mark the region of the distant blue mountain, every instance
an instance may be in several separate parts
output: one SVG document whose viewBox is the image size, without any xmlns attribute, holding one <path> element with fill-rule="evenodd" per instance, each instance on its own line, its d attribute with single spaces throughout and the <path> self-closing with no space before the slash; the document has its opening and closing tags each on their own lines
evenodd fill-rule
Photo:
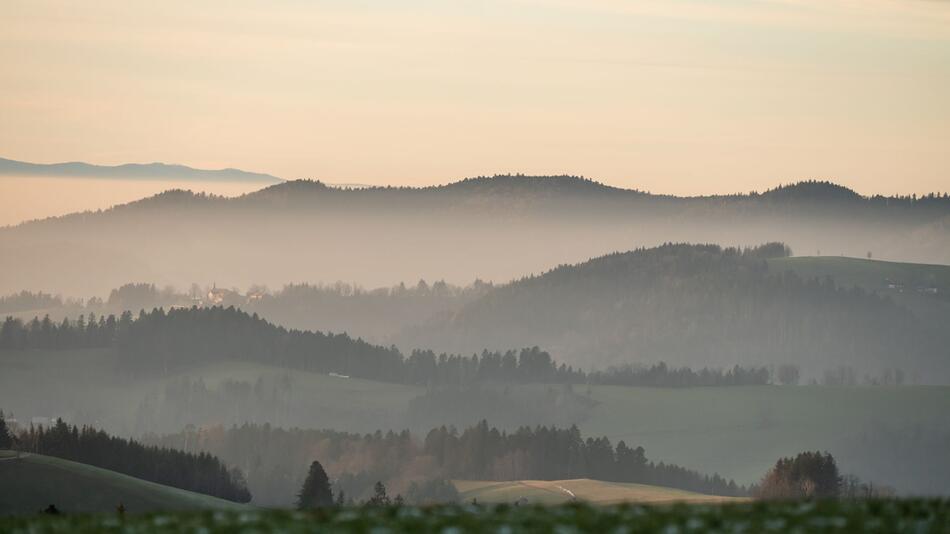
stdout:
<svg viewBox="0 0 950 534">
<path fill-rule="evenodd" d="M 187 166 L 161 163 L 137 164 L 126 164 L 115 166 L 104 166 L 78 162 L 73 162 L 50 164 L 37 164 L 0 158 L 0 176 L 42 176 L 110 179 L 165 179 L 203 181 L 234 181 L 272 184 L 284 182 L 280 178 L 267 174 L 250 172 L 231 168 L 216 170 L 195 169 Z"/>
</svg>

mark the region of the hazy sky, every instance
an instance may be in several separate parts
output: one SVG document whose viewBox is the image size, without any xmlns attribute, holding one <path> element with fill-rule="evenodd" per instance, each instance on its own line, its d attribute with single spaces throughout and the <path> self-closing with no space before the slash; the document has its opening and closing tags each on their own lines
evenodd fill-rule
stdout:
<svg viewBox="0 0 950 534">
<path fill-rule="evenodd" d="M 197 2 L 0 0 L 0 156 L 38 162 L 81 160 L 103 164 L 160 161 L 210 168 L 232 166 L 291 178 L 310 177 L 332 182 L 423 185 L 500 172 L 582 174 L 611 184 L 679 194 L 745 191 L 805 178 L 830 178 L 867 193 L 950 191 L 950 2 L 931 0 L 559 0 L 203 1 Z"/>
</svg>

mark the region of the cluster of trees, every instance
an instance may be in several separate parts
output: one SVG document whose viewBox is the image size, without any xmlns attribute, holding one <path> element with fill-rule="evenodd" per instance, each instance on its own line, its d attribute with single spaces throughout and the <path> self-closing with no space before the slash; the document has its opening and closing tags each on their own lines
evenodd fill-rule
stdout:
<svg viewBox="0 0 950 534">
<path fill-rule="evenodd" d="M 781 457 L 772 469 L 770 469 L 754 492 L 759 498 L 772 499 L 834 498 L 839 496 L 842 480 L 835 460 L 829 453 L 815 452 L 802 452 L 794 457 Z"/>
<path fill-rule="evenodd" d="M 676 465 L 649 461 L 642 447 L 631 447 L 620 441 L 615 448 L 607 437 L 583 438 L 577 428 L 525 427 L 509 434 L 483 422 L 459 432 L 453 428 L 439 427 L 428 432 L 424 439 L 417 439 L 407 431 L 365 434 L 349 433 L 326 430 L 285 429 L 264 425 L 247 424 L 231 427 L 191 428 L 177 434 L 145 437 L 148 442 L 160 446 L 212 453 L 230 464 L 244 467 L 256 503 L 267 506 L 288 506 L 298 501 L 298 491 L 305 481 L 306 469 L 316 458 L 326 471 L 335 494 L 343 493 L 358 503 L 373 497 L 376 482 L 381 482 L 411 502 L 429 501 L 453 494 L 439 479 L 500 480 L 590 478 L 620 482 L 634 482 L 660 485 L 719 495 L 746 495 L 748 490 L 717 475 L 707 476 Z"/>
<path fill-rule="evenodd" d="M 451 311 L 489 291 L 494 285 L 476 279 L 472 284 L 465 286 L 451 285 L 442 280 L 430 283 L 420 279 L 416 284 L 401 283 L 393 286 L 368 289 L 357 285 L 340 282 L 332 284 L 288 284 L 277 290 L 270 290 L 264 285 L 250 285 L 245 292 L 235 288 L 226 289 L 192 283 L 188 291 L 179 291 L 169 286 L 161 288 L 151 283 L 127 283 L 111 290 L 105 300 L 96 296 L 86 300 L 66 298 L 41 292 L 24 291 L 0 297 L 0 313 L 15 313 L 43 309 L 52 316 L 58 318 L 86 313 L 105 314 L 146 309 L 200 306 L 233 306 L 268 317 L 273 322 L 289 328 L 356 332 L 368 339 L 382 340 L 427 318 Z"/>
<path fill-rule="evenodd" d="M 522 479 L 551 480 L 585 478 L 618 482 L 631 482 L 679 488 L 702 493 L 735 496 L 745 495 L 746 489 L 717 475 L 708 476 L 676 465 L 647 461 L 643 447 L 630 448 L 623 440 L 613 446 L 607 437 L 583 439 L 577 427 L 563 428 L 538 426 L 534 428 L 522 427 L 510 434 L 489 426 L 485 420 L 458 433 L 454 428 L 439 427 L 429 432 L 425 439 L 423 451 L 433 457 L 447 478 L 486 480 L 517 480 Z"/>
<path fill-rule="evenodd" d="M 142 310 L 136 320 L 128 311 L 118 317 L 89 315 L 56 323 L 46 317 L 25 322 L 8 316 L 0 328 L 0 349 L 66 349 L 116 346 L 124 369 L 133 373 L 166 374 L 196 365 L 222 361 L 254 361 L 291 368 L 394 382 L 433 386 L 461 386 L 485 382 L 582 384 L 587 383 L 671 387 L 767 384 L 770 375 L 766 369 L 735 367 L 727 371 L 706 369 L 696 372 L 686 368 L 672 369 L 663 363 L 646 368 L 627 366 L 589 374 L 553 360 L 550 354 L 536 347 L 500 352 L 485 351 L 468 357 L 418 349 L 405 356 L 395 347 L 383 347 L 341 334 L 286 329 L 232 307 L 189 308 Z"/>
<path fill-rule="evenodd" d="M 0 313 L 9 313 L 29 310 L 33 310 L 62 307 L 64 303 L 61 297 L 42 292 L 33 292 L 24 290 L 16 293 L 5 296 L 0 296 Z"/>
<path fill-rule="evenodd" d="M 190 453 L 168 448 L 144 445 L 133 440 L 119 438 L 87 426 L 70 426 L 58 418 L 55 424 L 47 428 L 41 426 L 22 431 L 18 439 L 21 448 L 26 451 L 62 458 L 107 469 L 152 482 L 209 495 L 237 502 L 249 502 L 251 497 L 242 473 L 236 469 L 230 469 L 217 458 L 208 453 Z"/>
<path fill-rule="evenodd" d="M 457 502 L 460 494 L 450 480 L 439 478 L 420 482 L 414 481 L 409 485 L 406 499 L 400 493 L 394 498 L 389 497 L 385 484 L 378 480 L 373 486 L 373 495 L 362 503 L 367 506 L 383 506 L 409 504 L 420 505 Z M 320 462 L 315 460 L 310 465 L 307 476 L 297 497 L 296 505 L 298 509 L 303 510 L 333 506 L 352 505 L 354 501 L 346 498 L 345 490 L 340 489 L 335 496 L 328 476 Z"/>
<path fill-rule="evenodd" d="M 96 317 L 92 312 L 87 316 L 81 315 L 75 320 L 64 319 L 60 322 L 53 322 L 47 314 L 42 320 L 36 317 L 27 322 L 8 316 L 0 326 L 0 350 L 46 349 L 53 350 L 111 347 L 115 344 L 118 333 L 132 323 L 132 315 L 126 311 L 118 320 L 114 315 Z"/>
<path fill-rule="evenodd" d="M 786 499 L 837 498 L 858 499 L 890 497 L 896 494 L 893 488 L 862 481 L 858 476 L 840 474 L 835 459 L 828 453 L 806 451 L 793 456 L 780 458 L 758 485 L 752 487 L 751 491 L 756 497 L 764 499 Z"/>
</svg>

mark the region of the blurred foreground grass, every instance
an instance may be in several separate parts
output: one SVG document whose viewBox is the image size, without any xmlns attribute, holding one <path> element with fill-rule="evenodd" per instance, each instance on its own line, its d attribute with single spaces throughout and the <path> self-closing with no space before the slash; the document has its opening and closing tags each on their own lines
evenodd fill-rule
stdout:
<svg viewBox="0 0 950 534">
<path fill-rule="evenodd" d="M 950 500 L 899 499 L 895 500 L 747 503 L 742 504 L 650 506 L 626 505 L 603 507 L 575 504 L 548 507 L 536 506 L 455 506 L 328 509 L 312 512 L 273 510 L 160 513 L 121 517 L 113 515 L 45 516 L 41 515 L 0 518 L 0 533 L 111 532 L 290 532 L 371 532 L 375 533 L 424 532 L 456 533 L 471 532 L 513 533 L 518 532 L 614 532 L 662 532 L 666 534 L 696 532 L 748 533 L 773 532 L 898 532 L 935 533 L 950 532 Z"/>
</svg>

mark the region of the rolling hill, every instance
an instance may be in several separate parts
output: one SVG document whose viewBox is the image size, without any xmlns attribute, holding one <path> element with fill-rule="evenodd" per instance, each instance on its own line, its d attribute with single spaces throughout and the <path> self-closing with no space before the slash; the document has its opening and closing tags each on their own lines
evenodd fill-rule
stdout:
<svg viewBox="0 0 950 534">
<path fill-rule="evenodd" d="M 934 283 L 945 283 L 948 267 L 868 262 L 788 258 L 766 247 L 742 251 L 711 245 L 674 244 L 599 257 L 580 264 L 566 265 L 495 288 L 451 313 L 407 331 L 399 339 L 400 346 L 429 346 L 450 352 L 469 353 L 487 349 L 538 345 L 560 360 L 584 368 L 663 361 L 676 366 L 719 367 L 795 364 L 801 367 L 806 380 L 821 379 L 825 371 L 843 366 L 853 367 L 859 379 L 864 375 L 877 376 L 888 368 L 897 368 L 928 383 L 948 383 L 950 376 L 946 330 L 936 326 L 940 319 L 950 320 L 950 312 L 938 295 L 915 295 L 914 305 L 929 305 L 934 313 L 916 314 L 902 302 L 878 292 L 888 275 L 905 278 L 902 273 L 915 273 Z M 823 270 L 840 278 L 839 283 L 824 281 Z M 855 290 L 857 281 L 867 290 Z"/>
<path fill-rule="evenodd" d="M 576 479 L 574 480 L 546 481 L 528 480 L 499 482 L 495 481 L 475 481 L 459 480 L 453 481 L 463 502 L 470 502 L 474 500 L 482 504 L 514 503 L 518 501 L 528 504 L 538 504 L 553 505 L 577 500 L 600 505 L 618 504 L 622 502 L 644 504 L 697 503 L 717 503 L 740 502 L 746 499 L 708 495 L 675 489 L 641 484 L 608 482 L 588 479 Z"/>
<path fill-rule="evenodd" d="M 717 472 L 744 485 L 757 481 L 777 458 L 806 450 L 827 450 L 837 457 L 843 470 L 908 493 L 933 494 L 949 492 L 950 464 L 944 452 L 950 445 L 950 387 L 906 386 L 898 387 L 755 386 L 751 387 L 671 388 L 605 386 L 575 387 L 577 396 L 590 397 L 593 407 L 565 424 L 576 423 L 584 435 L 609 437 L 611 441 L 643 446 L 651 459 L 684 465 L 708 473 Z M 179 432 L 190 424 L 197 428 L 229 427 L 249 421 L 289 428 L 327 428 L 362 433 L 410 428 L 414 433 L 429 432 L 432 422 L 411 426 L 409 403 L 426 392 L 425 387 L 335 377 L 247 362 L 223 362 L 160 378 L 136 380 L 112 371 L 115 355 L 106 350 L 6 352 L 1 354 L 0 390 L 4 392 L 2 409 L 28 422 L 32 417 L 63 417 L 76 423 L 94 423 L 117 435 L 141 437 L 146 432 L 161 434 Z M 473 425 L 482 417 L 497 426 L 503 415 L 487 410 L 466 417 L 440 421 L 462 427 Z M 545 395 L 548 386 L 512 385 L 510 395 Z M 241 458 L 232 458 L 232 451 L 210 451 L 244 469 L 248 467 Z M 194 451 L 194 441 L 168 443 L 171 447 Z M 263 495 L 249 476 L 251 494 Z M 534 427 L 536 420 L 514 421 Z"/>
<path fill-rule="evenodd" d="M 340 188 L 313 181 L 286 181 L 234 198 L 223 199 L 179 190 L 96 212 L 79 213 L 0 229 L 0 293 L 39 288 L 72 296 L 101 294 L 132 280 L 186 288 L 193 283 L 217 283 L 219 287 L 279 286 L 291 282 L 348 282 L 364 286 L 389 286 L 422 278 L 466 285 L 476 278 L 501 283 L 560 264 L 575 263 L 614 252 L 671 242 L 753 244 L 782 240 L 797 251 L 862 256 L 871 251 L 879 258 L 936 263 L 950 262 L 950 201 L 944 195 L 920 198 L 866 197 L 832 184 L 806 182 L 759 193 L 710 197 L 671 197 L 612 187 L 579 177 L 492 176 L 425 188 Z"/>
<path fill-rule="evenodd" d="M 9 453 L 0 458 L 0 514 L 34 514 L 52 504 L 62 513 L 113 513 L 120 502 L 129 513 L 156 511 L 201 510 L 247 510 L 251 507 L 216 498 L 145 481 L 114 472 L 83 464 L 46 456 L 31 454 L 18 458 L 11 457 Z"/>
</svg>

